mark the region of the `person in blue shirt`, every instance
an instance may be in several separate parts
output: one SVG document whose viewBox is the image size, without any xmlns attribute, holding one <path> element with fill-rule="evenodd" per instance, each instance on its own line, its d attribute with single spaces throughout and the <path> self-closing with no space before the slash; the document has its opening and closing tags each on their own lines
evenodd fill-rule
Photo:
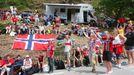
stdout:
<svg viewBox="0 0 134 75">
<path fill-rule="evenodd" d="M 10 75 L 14 75 L 14 70 L 17 70 L 21 69 L 21 67 L 23 64 L 23 60 L 20 55 L 18 55 L 15 60 L 14 64 L 11 66 Z M 15 73 L 18 75 L 19 75 L 19 73 Z M 17 72 L 18 72 L 19 71 L 17 71 Z"/>
</svg>

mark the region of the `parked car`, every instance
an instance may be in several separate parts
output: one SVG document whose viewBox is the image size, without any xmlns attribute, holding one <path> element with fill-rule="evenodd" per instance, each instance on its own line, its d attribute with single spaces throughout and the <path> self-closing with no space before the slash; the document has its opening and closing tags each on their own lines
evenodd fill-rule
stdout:
<svg viewBox="0 0 134 75">
<path fill-rule="evenodd" d="M 30 20 L 30 21 L 34 21 L 34 13 L 33 15 L 32 11 L 25 11 L 21 13 L 21 17 L 24 18 L 26 18 Z"/>
</svg>

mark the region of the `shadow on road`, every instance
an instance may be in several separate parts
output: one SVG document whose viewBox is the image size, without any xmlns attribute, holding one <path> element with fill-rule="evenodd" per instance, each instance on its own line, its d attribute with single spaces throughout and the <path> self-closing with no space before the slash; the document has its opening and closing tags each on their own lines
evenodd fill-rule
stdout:
<svg viewBox="0 0 134 75">
<path fill-rule="evenodd" d="M 75 72 L 84 73 L 93 74 L 93 72 L 92 71 L 84 70 L 75 70 Z M 94 74 L 98 75 L 101 74 L 105 74 L 105 72 L 100 71 L 96 71 Z"/>
</svg>

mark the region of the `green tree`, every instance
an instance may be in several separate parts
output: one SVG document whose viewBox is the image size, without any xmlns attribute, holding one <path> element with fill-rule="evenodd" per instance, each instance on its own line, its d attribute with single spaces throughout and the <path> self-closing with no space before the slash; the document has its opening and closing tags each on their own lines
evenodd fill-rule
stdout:
<svg viewBox="0 0 134 75">
<path fill-rule="evenodd" d="M 63 3 L 82 3 L 84 1 L 82 0 L 63 0 Z"/>
<path fill-rule="evenodd" d="M 94 0 L 93 3 L 93 4 L 96 8 L 97 10 L 98 8 L 99 12 L 101 12 L 108 16 L 112 16 L 117 19 L 118 18 L 122 16 L 128 16 L 129 13 L 134 13 L 134 8 L 133 10 L 134 4 L 134 0 L 96 0 L 98 1 Z"/>
<path fill-rule="evenodd" d="M 5 8 L 3 9 L 8 8 L 9 10 L 9 6 L 16 6 L 18 8 L 25 9 L 26 8 L 30 8 L 31 6 L 32 0 L 0 0 L 0 8 Z"/>
</svg>

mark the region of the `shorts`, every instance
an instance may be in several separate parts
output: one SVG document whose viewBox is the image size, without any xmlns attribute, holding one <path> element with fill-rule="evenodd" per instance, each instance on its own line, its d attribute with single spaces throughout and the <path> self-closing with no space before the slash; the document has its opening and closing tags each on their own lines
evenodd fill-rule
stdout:
<svg viewBox="0 0 134 75">
<path fill-rule="evenodd" d="M 134 51 L 134 46 L 125 46 L 125 49 L 128 51 Z"/>
<path fill-rule="evenodd" d="M 103 60 L 106 61 L 111 61 L 112 59 L 112 53 L 109 51 L 104 51 L 103 54 Z"/>
<path fill-rule="evenodd" d="M 68 59 L 70 59 L 70 52 L 64 52 L 65 57 L 66 61 Z"/>
</svg>

